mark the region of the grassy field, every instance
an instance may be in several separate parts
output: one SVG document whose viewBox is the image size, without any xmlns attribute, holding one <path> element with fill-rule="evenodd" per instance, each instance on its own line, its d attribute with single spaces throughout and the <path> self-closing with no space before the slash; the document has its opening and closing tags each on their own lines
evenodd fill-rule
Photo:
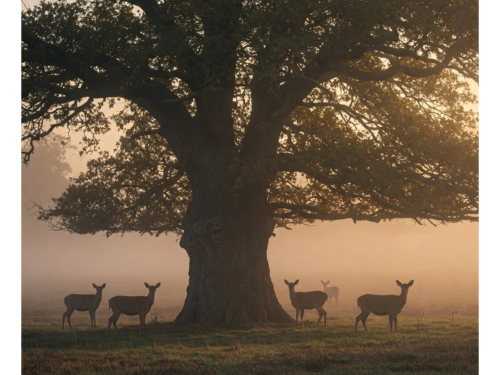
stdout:
<svg viewBox="0 0 500 375">
<path fill-rule="evenodd" d="M 65 310 L 63 298 L 69 291 L 84 292 L 89 290 L 89 283 L 49 283 L 45 289 L 25 287 L 23 292 L 22 327 L 22 366 L 24 374 L 270 374 L 423 374 L 478 374 L 478 317 L 477 294 L 425 293 L 416 289 L 398 317 L 399 333 L 389 333 L 388 317 L 369 316 L 367 323 L 369 332 L 365 333 L 361 326 L 357 333 L 353 333 L 355 317 L 359 312 L 356 302 L 362 288 L 343 288 L 339 304 L 325 305 L 328 314 L 327 327 L 306 324 L 302 326 L 273 324 L 234 328 L 221 328 L 199 325 L 179 327 L 171 323 L 182 307 L 186 289 L 168 282 L 160 288 L 151 311 L 158 317 L 155 323 L 149 316 L 146 327 L 147 337 L 139 337 L 139 317 L 122 316 L 118 322 L 119 336 L 106 337 L 107 321 L 111 314 L 107 305 L 107 299 L 114 295 L 145 295 L 145 288 L 142 282 L 128 282 L 109 281 L 103 301 L 96 314 L 97 330 L 91 331 L 89 314 L 85 312 L 75 312 L 72 317 L 73 330 L 61 330 L 62 315 Z M 284 284 L 277 288 L 279 301 L 291 316 L 296 316 L 288 295 L 288 289 Z M 319 317 L 316 311 L 306 311 L 304 320 L 315 323 Z"/>
<path fill-rule="evenodd" d="M 478 320 L 476 316 L 452 315 L 441 315 L 417 317 L 400 315 L 398 322 L 400 333 L 389 333 L 388 317 L 370 317 L 367 322 L 369 332 L 353 332 L 355 314 L 346 312 L 332 316 L 327 321 L 327 328 L 307 323 L 303 326 L 271 324 L 236 328 L 220 328 L 196 325 L 180 327 L 173 325 L 172 316 L 159 318 L 156 322 L 149 318 L 146 328 L 147 338 L 140 337 L 137 317 L 119 320 L 120 337 L 106 337 L 106 328 L 102 319 L 98 321 L 97 330 L 91 331 L 88 313 L 73 314 L 73 330 L 61 330 L 59 316 L 41 321 L 23 319 L 22 336 L 22 374 L 305 374 L 309 373 L 326 374 L 473 374 L 478 373 Z M 316 321 L 317 315 L 310 313 L 305 315 L 305 320 Z"/>
</svg>

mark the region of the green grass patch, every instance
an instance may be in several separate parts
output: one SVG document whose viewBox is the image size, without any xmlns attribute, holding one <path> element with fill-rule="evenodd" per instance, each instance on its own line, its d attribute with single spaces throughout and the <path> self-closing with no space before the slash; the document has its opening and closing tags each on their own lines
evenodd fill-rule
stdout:
<svg viewBox="0 0 500 375">
<path fill-rule="evenodd" d="M 418 326 L 415 318 L 401 316 L 398 320 L 399 333 L 389 333 L 389 321 L 384 318 L 369 318 L 367 325 L 370 332 L 353 332 L 355 315 L 345 314 L 328 321 L 327 328 L 310 323 L 303 326 L 272 324 L 233 328 L 224 328 L 200 325 L 176 326 L 171 322 L 146 325 L 147 337 L 139 337 L 139 324 L 119 323 L 120 337 L 106 337 L 106 327 L 102 324 L 92 331 L 88 323 L 75 323 L 72 330 L 61 330 L 60 324 L 24 322 L 22 329 L 22 374 L 273 374 L 404 374 L 408 373 L 429 374 L 478 374 L 478 317 L 460 316 L 451 322 L 448 316 L 425 317 Z M 54 316 L 54 322 L 60 320 Z"/>
</svg>

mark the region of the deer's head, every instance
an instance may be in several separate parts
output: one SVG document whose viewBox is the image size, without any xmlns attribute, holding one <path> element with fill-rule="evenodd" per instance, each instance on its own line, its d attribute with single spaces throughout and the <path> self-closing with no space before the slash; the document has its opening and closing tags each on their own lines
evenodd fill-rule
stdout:
<svg viewBox="0 0 500 375">
<path fill-rule="evenodd" d="M 293 292 L 294 290 L 294 288 L 299 282 L 298 278 L 295 282 L 292 283 L 288 282 L 285 278 L 285 283 L 289 288 L 290 292 Z"/>
<path fill-rule="evenodd" d="M 150 286 L 149 284 L 145 282 L 144 285 L 145 283 L 146 288 L 150 289 L 149 290 L 149 294 L 150 294 L 154 295 L 156 290 L 156 289 L 160 287 L 161 283 L 158 283 L 154 286 Z"/>
<path fill-rule="evenodd" d="M 397 285 L 400 287 L 401 287 L 401 294 L 405 295 L 408 294 L 409 287 L 413 286 L 414 280 L 412 280 L 408 283 L 406 284 L 402 284 L 399 280 L 396 280 Z"/>
<path fill-rule="evenodd" d="M 93 283 L 94 284 L 92 284 L 95 289 L 96 289 L 98 294 L 103 292 L 101 291 L 105 288 L 106 284 L 105 282 L 102 286 L 97 286 L 97 285 Z"/>
<path fill-rule="evenodd" d="M 325 288 L 329 283 L 331 282 L 329 281 L 326 282 L 326 283 L 321 280 L 321 282 Z"/>
</svg>

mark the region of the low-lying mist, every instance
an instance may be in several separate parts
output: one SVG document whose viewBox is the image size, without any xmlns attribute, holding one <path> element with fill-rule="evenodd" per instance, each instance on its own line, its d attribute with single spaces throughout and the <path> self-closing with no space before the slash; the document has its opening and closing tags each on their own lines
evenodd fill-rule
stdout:
<svg viewBox="0 0 500 375">
<path fill-rule="evenodd" d="M 278 229 L 269 241 L 268 256 L 273 283 L 280 303 L 295 316 L 289 300 L 288 289 L 283 280 L 293 281 L 300 279 L 295 291 L 322 290 L 322 280 L 340 288 L 339 304 L 325 307 L 330 317 L 334 314 L 357 311 L 356 298 L 363 294 L 399 294 L 398 280 L 404 283 L 414 280 L 403 312 L 448 313 L 459 310 L 463 313 L 477 313 L 478 295 L 478 223 L 463 223 L 434 226 L 430 224 L 418 225 L 409 220 L 398 220 L 379 224 L 353 221 L 319 222 L 312 226 L 293 227 L 293 230 Z M 152 312 L 172 320 L 182 307 L 188 282 L 189 259 L 174 235 L 155 237 L 135 234 L 115 235 L 108 238 L 103 234 L 85 236 L 51 231 L 45 223 L 36 220 L 33 210 L 28 210 L 34 202 L 49 205 L 51 196 L 56 196 L 67 187 L 71 168 L 58 141 L 41 144 L 36 156 L 27 168 L 23 167 L 22 262 L 22 303 L 24 320 L 48 320 L 59 324 L 65 309 L 63 298 L 70 293 L 94 294 L 93 284 L 107 284 L 97 316 L 98 324 L 109 317 L 107 300 L 116 295 L 147 295 L 144 281 L 153 284 L 160 282 Z M 72 318 L 89 320 L 88 313 L 75 313 Z"/>
<path fill-rule="evenodd" d="M 451 314 L 454 310 L 466 314 L 477 314 L 478 287 L 477 224 L 456 224 L 436 228 L 429 226 L 422 227 L 400 221 L 380 224 L 343 222 L 335 223 L 321 223 L 315 226 L 295 228 L 291 231 L 278 230 L 276 238 L 271 238 L 268 253 L 273 283 L 280 303 L 294 316 L 284 279 L 291 281 L 300 280 L 296 291 L 324 290 L 320 281 L 330 281 L 329 286 L 339 286 L 339 304 L 325 305 L 330 317 L 340 313 L 357 311 L 356 298 L 363 294 L 399 294 L 400 289 L 396 284 L 396 280 L 406 283 L 415 279 L 415 284 L 410 289 L 407 304 L 403 312 L 419 314 Z M 25 247 L 23 253 L 23 320 L 53 321 L 58 325 L 65 309 L 63 298 L 70 293 L 95 294 L 92 284 L 107 284 L 97 316 L 101 323 L 109 317 L 107 300 L 116 295 L 147 295 L 144 281 L 153 284 L 161 281 L 152 310 L 160 317 L 170 320 L 181 310 L 186 293 L 189 259 L 174 237 L 155 238 L 147 236 L 129 235 L 106 238 L 102 236 L 81 236 L 58 232 L 52 234 L 52 243 L 39 243 L 37 247 Z M 75 313 L 73 319 L 88 320 L 88 313 Z"/>
</svg>

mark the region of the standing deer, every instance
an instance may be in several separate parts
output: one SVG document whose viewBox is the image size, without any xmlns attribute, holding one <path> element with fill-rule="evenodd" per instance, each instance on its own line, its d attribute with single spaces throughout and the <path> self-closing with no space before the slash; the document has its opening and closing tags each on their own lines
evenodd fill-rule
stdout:
<svg viewBox="0 0 500 375">
<path fill-rule="evenodd" d="M 92 329 L 96 327 L 95 312 L 97 308 L 98 308 L 102 298 L 102 291 L 106 286 L 105 282 L 101 287 L 92 284 L 96 291 L 95 295 L 89 294 L 91 295 L 71 294 L 64 298 L 64 302 L 68 310 L 63 314 L 62 329 L 64 329 L 64 324 L 66 317 L 68 322 L 70 329 L 72 329 L 71 325 L 70 318 L 75 309 L 78 311 L 88 311 L 91 319 L 91 325 Z"/>
<path fill-rule="evenodd" d="M 324 324 L 326 327 L 326 316 L 327 314 L 323 307 L 328 297 L 326 293 L 320 291 L 304 292 L 295 292 L 295 286 L 298 284 L 299 280 L 297 280 L 293 283 L 289 283 L 285 278 L 285 283 L 289 288 L 290 297 L 292 306 L 296 308 L 296 323 L 298 323 L 299 310 L 300 312 L 301 320 L 303 325 L 303 317 L 305 309 L 316 309 L 319 314 L 319 319 L 317 323 L 318 325 L 320 322 L 322 317 L 324 316 Z"/>
<path fill-rule="evenodd" d="M 147 296 L 115 296 L 108 301 L 109 308 L 113 311 L 113 315 L 109 318 L 107 335 L 109 336 L 111 324 L 113 324 L 118 337 L 118 332 L 116 323 L 121 314 L 132 316 L 133 315 L 139 315 L 140 323 L 140 336 L 145 335 L 145 319 L 146 315 L 150 310 L 154 302 L 154 298 L 156 289 L 159 288 L 161 283 L 156 284 L 155 286 L 151 286 L 147 283 L 144 283 L 149 292 Z"/>
<path fill-rule="evenodd" d="M 328 301 L 330 305 L 332 297 L 335 298 L 336 304 L 337 305 L 338 304 L 338 300 L 339 288 L 334 286 L 332 287 L 327 287 L 327 286 L 330 282 L 331 281 L 327 281 L 326 283 L 321 280 L 321 284 L 322 283 L 324 288 L 324 292 L 328 295 Z"/>
<path fill-rule="evenodd" d="M 375 295 L 367 294 L 358 298 L 357 302 L 358 308 L 361 308 L 361 314 L 356 317 L 355 331 L 356 333 L 358 322 L 361 320 L 366 332 L 367 328 L 365 323 L 368 316 L 372 313 L 379 316 L 388 315 L 390 324 L 390 331 L 392 332 L 393 321 L 397 333 L 397 315 L 399 314 L 406 303 L 409 287 L 413 285 L 414 279 L 407 284 L 402 284 L 400 281 L 396 280 L 397 285 L 401 287 L 401 293 L 399 296 L 395 295 Z"/>
</svg>

